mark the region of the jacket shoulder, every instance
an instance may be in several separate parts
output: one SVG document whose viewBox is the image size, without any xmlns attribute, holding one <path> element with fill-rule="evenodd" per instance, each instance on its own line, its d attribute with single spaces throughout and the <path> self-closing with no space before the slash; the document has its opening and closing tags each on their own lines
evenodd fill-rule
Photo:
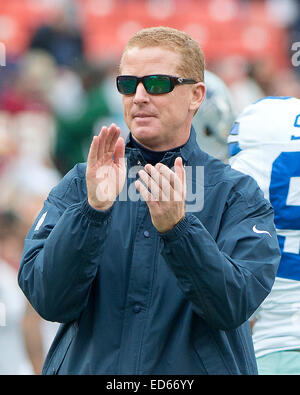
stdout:
<svg viewBox="0 0 300 395">
<path fill-rule="evenodd" d="M 48 197 L 48 201 L 53 201 L 57 204 L 62 206 L 64 209 L 68 206 L 72 204 L 78 203 L 86 198 L 87 195 L 85 173 L 86 175 L 86 163 L 79 163 L 72 168 L 63 178 L 50 192 Z"/>
</svg>

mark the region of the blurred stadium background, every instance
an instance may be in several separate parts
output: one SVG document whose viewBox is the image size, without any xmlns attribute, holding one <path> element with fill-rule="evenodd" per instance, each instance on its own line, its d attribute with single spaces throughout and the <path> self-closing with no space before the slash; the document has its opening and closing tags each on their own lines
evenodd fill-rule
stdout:
<svg viewBox="0 0 300 395">
<path fill-rule="evenodd" d="M 45 352 L 53 335 L 51 327 L 40 320 L 25 302 L 16 285 L 16 274 L 23 246 L 24 237 L 50 189 L 78 162 L 85 161 L 92 136 L 99 132 L 99 126 L 113 121 L 120 124 L 124 137 L 128 132 L 122 117 L 121 100 L 115 88 L 114 76 L 118 73 L 118 64 L 121 52 L 129 37 L 143 27 L 165 25 L 183 30 L 198 40 L 204 51 L 208 68 L 221 78 L 229 88 L 235 112 L 239 113 L 245 106 L 264 96 L 300 96 L 300 65 L 292 61 L 295 50 L 294 43 L 300 43 L 300 0 L 1 0 L 0 5 L 0 290 L 0 374 L 38 373 Z"/>
</svg>

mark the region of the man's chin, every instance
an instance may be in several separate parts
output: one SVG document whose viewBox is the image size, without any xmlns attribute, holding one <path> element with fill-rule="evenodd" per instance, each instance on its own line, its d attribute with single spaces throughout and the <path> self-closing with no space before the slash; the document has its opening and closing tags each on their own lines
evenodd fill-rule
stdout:
<svg viewBox="0 0 300 395">
<path fill-rule="evenodd" d="M 153 130 L 153 128 L 149 127 L 141 127 L 139 128 L 134 128 L 131 132 L 134 138 L 142 145 L 146 146 L 146 147 L 154 145 L 158 142 L 158 133 Z"/>
</svg>

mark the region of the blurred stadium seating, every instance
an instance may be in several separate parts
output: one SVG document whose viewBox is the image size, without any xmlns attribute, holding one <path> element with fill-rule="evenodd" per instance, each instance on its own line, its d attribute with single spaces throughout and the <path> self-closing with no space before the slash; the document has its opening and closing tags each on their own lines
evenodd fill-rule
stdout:
<svg viewBox="0 0 300 395">
<path fill-rule="evenodd" d="M 133 33 L 143 27 L 163 25 L 169 26 L 184 30 L 191 34 L 194 38 L 198 39 L 204 50 L 208 61 L 237 53 L 246 56 L 251 59 L 256 59 L 267 54 L 279 66 L 286 64 L 286 52 L 287 40 L 286 31 L 275 23 L 266 9 L 264 1 L 253 1 L 243 4 L 237 0 L 213 0 L 209 1 L 191 0 L 74 0 L 77 9 L 84 42 L 85 54 L 90 59 L 97 59 L 105 57 L 110 54 L 118 55 L 123 48 L 124 44 Z M 6 45 L 8 55 L 16 56 L 26 49 L 33 31 L 40 25 L 51 21 L 56 15 L 58 1 L 32 0 L 1 0 L 0 5 L 0 41 Z"/>
</svg>

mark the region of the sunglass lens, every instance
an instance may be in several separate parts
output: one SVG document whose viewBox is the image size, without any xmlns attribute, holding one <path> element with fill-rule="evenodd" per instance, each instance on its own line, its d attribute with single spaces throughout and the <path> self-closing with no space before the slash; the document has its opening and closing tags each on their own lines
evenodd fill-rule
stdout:
<svg viewBox="0 0 300 395">
<path fill-rule="evenodd" d="M 153 94 L 161 94 L 166 93 L 171 91 L 171 84 L 170 79 L 166 76 L 157 76 L 153 75 L 145 78 L 145 86 L 148 93 Z"/>
<path fill-rule="evenodd" d="M 122 94 L 132 94 L 135 92 L 136 88 L 136 82 L 137 84 L 136 78 L 132 77 L 120 77 L 117 79 L 117 83 L 118 89 Z"/>
</svg>

